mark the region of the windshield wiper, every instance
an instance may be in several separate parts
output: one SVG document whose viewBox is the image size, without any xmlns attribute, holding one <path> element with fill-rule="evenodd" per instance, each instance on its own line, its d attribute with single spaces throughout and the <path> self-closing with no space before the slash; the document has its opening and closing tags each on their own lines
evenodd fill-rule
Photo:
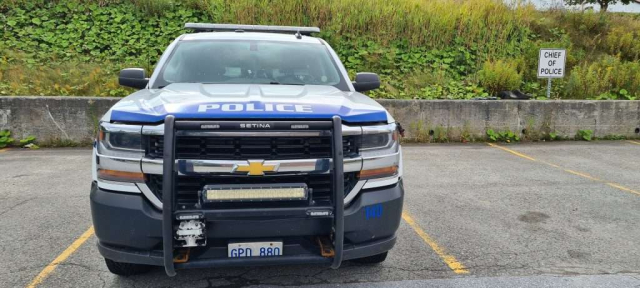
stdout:
<svg viewBox="0 0 640 288">
<path fill-rule="evenodd" d="M 303 86 L 307 84 L 291 83 L 281 83 L 276 81 L 272 81 L 268 84 L 273 85 L 292 85 Z"/>
</svg>

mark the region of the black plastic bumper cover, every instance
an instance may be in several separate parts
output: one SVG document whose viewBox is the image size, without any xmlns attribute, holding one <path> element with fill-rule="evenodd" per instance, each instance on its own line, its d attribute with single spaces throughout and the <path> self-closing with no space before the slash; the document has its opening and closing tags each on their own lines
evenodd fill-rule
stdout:
<svg viewBox="0 0 640 288">
<path fill-rule="evenodd" d="M 105 257 L 114 261 L 163 266 L 162 239 L 162 212 L 157 210 L 140 194 L 116 193 L 102 190 L 93 183 L 91 191 L 91 210 L 100 253 Z M 394 246 L 396 239 L 395 233 L 398 228 L 401 218 L 404 192 L 401 180 L 398 184 L 386 187 L 364 191 L 344 210 L 344 227 L 345 243 L 343 253 L 343 260 L 355 259 L 374 255 L 388 251 Z M 326 233 L 326 225 L 321 224 L 322 219 L 308 218 L 282 219 L 271 219 L 249 220 L 245 219 L 227 220 L 212 223 L 213 229 L 208 229 L 208 237 L 223 235 L 228 239 L 264 237 L 285 237 L 299 235 L 321 235 Z M 311 255 L 287 255 L 287 256 L 263 258 L 215 258 L 197 262 L 176 264 L 176 268 L 223 267 L 232 266 L 298 264 L 332 264 L 332 258 L 315 257 Z M 299 227 L 294 229 L 285 229 L 279 230 L 265 229 L 265 222 L 271 223 L 270 227 Z M 210 235 L 209 230 L 216 232 Z"/>
</svg>

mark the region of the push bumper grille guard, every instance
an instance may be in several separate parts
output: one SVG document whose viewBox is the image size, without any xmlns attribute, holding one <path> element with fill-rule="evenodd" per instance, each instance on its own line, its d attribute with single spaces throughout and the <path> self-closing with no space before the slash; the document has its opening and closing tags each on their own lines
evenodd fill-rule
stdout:
<svg viewBox="0 0 640 288">
<path fill-rule="evenodd" d="M 175 193 L 175 179 L 178 175 L 175 163 L 175 147 L 176 121 L 174 116 L 170 115 L 165 118 L 163 162 L 163 220 L 162 225 L 163 247 L 163 260 L 166 274 L 170 276 L 176 276 L 175 268 L 186 267 L 211 267 L 222 266 L 227 262 L 235 262 L 240 265 L 285 264 L 328 263 L 327 259 L 320 255 L 316 256 L 280 256 L 276 258 L 258 258 L 216 259 L 195 259 L 185 263 L 174 264 L 174 245 L 173 228 L 175 216 L 174 212 L 176 208 Z M 344 193 L 343 149 L 342 128 L 342 122 L 340 117 L 334 116 L 331 123 L 332 151 L 333 163 L 331 173 L 333 192 L 333 218 L 332 225 L 335 255 L 330 263 L 333 269 L 339 268 L 343 259 L 344 237 Z"/>
</svg>

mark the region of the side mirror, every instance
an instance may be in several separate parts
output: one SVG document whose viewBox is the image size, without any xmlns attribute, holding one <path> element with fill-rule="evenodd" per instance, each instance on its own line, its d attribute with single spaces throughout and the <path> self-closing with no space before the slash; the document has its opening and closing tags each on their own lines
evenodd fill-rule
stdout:
<svg viewBox="0 0 640 288">
<path fill-rule="evenodd" d="M 380 79 L 378 75 L 374 73 L 365 72 L 361 73 L 357 73 L 355 79 L 352 83 L 356 91 L 361 92 L 372 90 L 376 89 L 380 87 Z"/>
<path fill-rule="evenodd" d="M 145 77 L 145 73 L 144 69 L 140 68 L 128 68 L 120 71 L 119 78 L 119 85 L 139 89 L 143 89 L 147 86 L 149 79 Z"/>
</svg>

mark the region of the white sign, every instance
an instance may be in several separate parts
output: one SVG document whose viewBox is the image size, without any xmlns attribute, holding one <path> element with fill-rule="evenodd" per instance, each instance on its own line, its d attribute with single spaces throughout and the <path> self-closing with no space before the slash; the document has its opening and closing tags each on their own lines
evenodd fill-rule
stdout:
<svg viewBox="0 0 640 288">
<path fill-rule="evenodd" d="M 538 74 L 538 78 L 560 78 L 564 77 L 565 73 L 566 51 L 565 49 L 541 49 L 539 57 Z"/>
</svg>

